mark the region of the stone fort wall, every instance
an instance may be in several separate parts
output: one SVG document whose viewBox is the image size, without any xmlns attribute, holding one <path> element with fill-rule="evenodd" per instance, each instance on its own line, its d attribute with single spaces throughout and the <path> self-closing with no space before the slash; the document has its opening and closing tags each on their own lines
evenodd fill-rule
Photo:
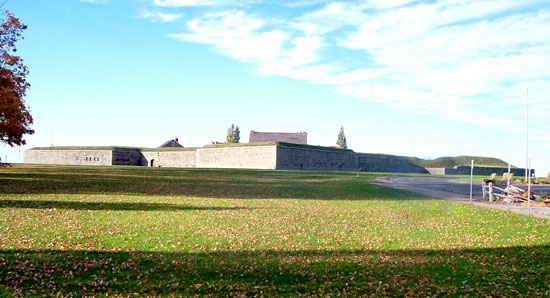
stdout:
<svg viewBox="0 0 550 298">
<path fill-rule="evenodd" d="M 209 147 L 181 150 L 155 150 L 147 149 L 142 152 L 142 159 L 139 165 L 145 166 L 196 168 L 238 168 L 261 169 L 275 169 L 275 154 L 276 146 L 235 146 L 233 147 Z"/>
<path fill-rule="evenodd" d="M 277 147 L 276 157 L 276 169 L 287 170 L 317 170 L 340 171 L 357 171 L 357 154 L 351 150 L 333 149 L 324 147 L 281 145 Z"/>
<path fill-rule="evenodd" d="M 196 167 L 196 150 L 180 150 L 176 151 L 160 150 L 156 151 L 150 150 L 152 151 L 141 151 L 141 159 L 138 165 L 140 166 L 167 167 L 177 167 L 192 168 Z"/>
<path fill-rule="evenodd" d="M 90 150 L 82 149 L 78 150 L 66 149 L 61 149 L 57 150 L 52 148 L 52 149 L 35 150 L 33 149 L 24 151 L 24 155 L 23 159 L 25 163 L 50 164 L 59 164 L 82 165 L 113 165 L 113 154 L 111 150 L 105 150 L 101 149 L 97 150 Z"/>
<path fill-rule="evenodd" d="M 358 153 L 358 165 L 361 169 L 361 171 L 370 172 L 383 172 L 406 173 L 421 173 L 425 174 L 429 173 L 425 168 L 414 164 L 405 157 L 381 154 L 376 154 Z"/>
<path fill-rule="evenodd" d="M 142 160 L 142 153 L 138 150 L 137 150 L 116 149 L 111 151 L 112 153 L 112 165 L 124 165 L 133 166 L 140 165 Z"/>
<path fill-rule="evenodd" d="M 268 145 L 264 146 L 246 146 L 202 148 L 197 149 L 196 163 L 196 167 L 203 168 L 224 168 L 257 169 L 276 169 L 277 147 L 276 145 Z"/>
<path fill-rule="evenodd" d="M 405 157 L 391 155 L 359 153 L 349 150 L 326 147 L 285 143 L 258 143 L 254 144 L 242 144 L 234 146 L 208 146 L 200 148 L 170 149 L 96 148 L 92 149 L 82 148 L 78 149 L 70 148 L 34 148 L 24 152 L 24 162 L 38 164 L 102 165 L 117 165 L 190 168 L 230 168 L 296 170 L 356 171 L 371 172 L 416 173 L 451 174 L 470 174 L 470 167 L 461 167 L 450 169 L 426 169 L 412 163 Z M 493 173 L 501 173 L 495 168 L 478 168 L 474 171 L 476 175 L 489 175 Z M 524 175 L 525 169 L 513 169 L 514 175 L 519 176 Z"/>
</svg>

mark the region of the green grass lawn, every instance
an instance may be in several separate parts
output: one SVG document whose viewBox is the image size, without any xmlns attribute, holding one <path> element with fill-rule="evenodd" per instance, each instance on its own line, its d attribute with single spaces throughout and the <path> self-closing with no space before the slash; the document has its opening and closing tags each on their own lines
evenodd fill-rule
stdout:
<svg viewBox="0 0 550 298">
<path fill-rule="evenodd" d="M 371 184 L 376 175 L 332 172 L 183 169 L 126 167 L 26 166 L 0 169 L 0 296 L 137 296 L 263 297 L 406 296 L 412 297 L 443 296 L 505 296 L 550 297 L 550 221 L 471 205 L 435 199 Z"/>
</svg>

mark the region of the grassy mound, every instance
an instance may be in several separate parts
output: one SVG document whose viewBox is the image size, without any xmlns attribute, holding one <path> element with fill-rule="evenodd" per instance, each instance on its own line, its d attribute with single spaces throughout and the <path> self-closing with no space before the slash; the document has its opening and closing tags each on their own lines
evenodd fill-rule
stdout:
<svg viewBox="0 0 550 298">
<path fill-rule="evenodd" d="M 417 165 L 427 168 L 451 168 L 461 166 L 470 166 L 473 159 L 476 166 L 491 167 L 507 168 L 508 164 L 500 159 L 487 157 L 469 156 L 459 156 L 457 157 L 443 157 L 437 158 L 433 160 L 427 160 L 415 158 L 411 158 L 411 162 Z"/>
</svg>

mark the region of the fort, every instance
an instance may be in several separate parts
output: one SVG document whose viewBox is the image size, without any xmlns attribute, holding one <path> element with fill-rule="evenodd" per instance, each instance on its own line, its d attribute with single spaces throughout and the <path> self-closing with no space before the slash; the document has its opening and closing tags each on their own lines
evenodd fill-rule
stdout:
<svg viewBox="0 0 550 298">
<path fill-rule="evenodd" d="M 177 138 L 167 141 L 157 148 L 99 147 L 37 147 L 24 152 L 24 162 L 38 164 L 99 165 L 109 165 L 192 168 L 228 168 L 251 169 L 295 170 L 347 171 L 437 174 L 470 174 L 470 167 L 443 168 L 425 168 L 414 163 L 410 157 L 381 154 L 357 153 L 352 150 L 339 148 L 307 145 L 307 132 L 293 133 L 259 132 L 250 131 L 250 143 L 221 144 L 217 142 L 198 148 L 184 148 Z M 508 172 L 508 168 L 480 167 L 474 167 L 474 174 L 481 175 L 502 174 Z M 525 169 L 513 168 L 512 173 L 517 176 L 525 176 Z"/>
<path fill-rule="evenodd" d="M 470 167 L 444 168 L 426 168 L 416 165 L 407 157 L 382 154 L 357 153 L 352 150 L 292 143 L 278 142 L 257 142 L 242 144 L 215 144 L 197 148 L 168 147 L 160 148 L 91 147 L 37 147 L 24 152 L 24 162 L 38 164 L 100 165 L 148 166 L 159 167 L 204 168 L 228 168 L 251 169 L 343 171 L 440 174 L 470 174 Z M 474 174 L 480 175 L 501 174 L 507 172 L 508 168 L 474 167 Z M 513 168 L 512 172 L 517 176 L 525 175 L 525 169 Z"/>
</svg>

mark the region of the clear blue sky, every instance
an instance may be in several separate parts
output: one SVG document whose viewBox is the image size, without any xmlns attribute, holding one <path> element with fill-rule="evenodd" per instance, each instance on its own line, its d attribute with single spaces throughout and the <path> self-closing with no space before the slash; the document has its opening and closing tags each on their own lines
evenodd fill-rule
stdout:
<svg viewBox="0 0 550 298">
<path fill-rule="evenodd" d="M 22 148 L 0 147 L 0 156 L 14 162 L 22 160 L 22 151 L 39 146 L 104 145 L 155 147 L 176 136 L 185 147 L 199 147 L 214 141 L 223 141 L 232 123 L 241 127 L 241 142 L 247 142 L 250 130 L 274 132 L 307 132 L 310 145 L 335 146 L 340 126 L 344 127 L 349 147 L 357 152 L 395 154 L 429 159 L 443 156 L 474 155 L 496 157 L 520 167 L 526 167 L 528 125 L 529 155 L 538 176 L 547 176 L 550 166 L 550 1 L 514 0 L 409 1 L 403 0 L 341 1 L 297 0 L 9 0 L 4 6 L 29 27 L 19 45 L 19 52 L 31 72 L 28 79 L 32 85 L 25 100 L 34 117 L 36 134 L 27 137 L 28 145 Z"/>
</svg>

